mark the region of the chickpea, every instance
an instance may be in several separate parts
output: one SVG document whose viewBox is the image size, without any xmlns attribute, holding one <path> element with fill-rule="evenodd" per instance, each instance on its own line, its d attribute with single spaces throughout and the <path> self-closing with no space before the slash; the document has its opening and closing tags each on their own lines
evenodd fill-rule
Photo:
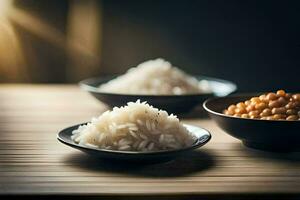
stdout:
<svg viewBox="0 0 300 200">
<path fill-rule="evenodd" d="M 290 102 L 286 104 L 285 107 L 287 109 L 294 109 L 295 106 L 293 102 Z"/>
<path fill-rule="evenodd" d="M 267 107 L 266 103 L 262 102 L 260 103 L 259 103 L 255 105 L 255 109 L 262 110 L 266 108 Z"/>
<path fill-rule="evenodd" d="M 229 113 L 227 114 L 232 116 L 236 113 L 230 111 L 226 111 Z"/>
<path fill-rule="evenodd" d="M 268 100 L 273 100 L 277 99 L 277 97 L 275 93 L 268 93 L 266 97 Z"/>
<path fill-rule="evenodd" d="M 245 108 L 236 108 L 235 111 L 235 113 L 240 114 L 246 113 L 247 112 Z"/>
<path fill-rule="evenodd" d="M 278 90 L 276 93 L 278 97 L 285 97 L 286 94 L 284 90 Z"/>
<path fill-rule="evenodd" d="M 292 96 L 290 93 L 286 93 L 285 98 L 288 100 L 293 97 Z"/>
<path fill-rule="evenodd" d="M 300 94 L 296 94 L 292 95 L 292 98 L 297 101 L 300 101 Z"/>
<path fill-rule="evenodd" d="M 293 102 L 295 108 L 299 108 L 300 106 L 300 101 L 297 101 Z"/>
<path fill-rule="evenodd" d="M 266 117 L 271 115 L 272 113 L 271 109 L 267 108 L 263 110 L 260 114 L 261 117 Z"/>
<path fill-rule="evenodd" d="M 253 101 L 252 100 L 250 105 L 255 107 L 255 106 L 258 102 Z"/>
<path fill-rule="evenodd" d="M 285 98 L 284 97 L 280 97 L 276 100 L 282 105 L 285 105 L 287 102 Z"/>
<path fill-rule="evenodd" d="M 280 107 L 278 108 L 273 108 L 272 110 L 272 114 L 275 114 L 273 115 L 278 114 L 285 114 L 286 112 L 286 108 L 284 107 Z"/>
<path fill-rule="evenodd" d="M 286 120 L 298 120 L 298 116 L 296 115 L 291 115 L 287 117 Z"/>
<path fill-rule="evenodd" d="M 265 114 L 266 113 L 261 112 L 259 115 L 261 118 L 265 117 L 269 116 Z"/>
<path fill-rule="evenodd" d="M 272 119 L 277 120 L 283 119 L 284 116 L 280 114 L 276 114 L 272 116 Z"/>
<path fill-rule="evenodd" d="M 259 99 L 262 101 L 266 101 L 267 99 L 265 94 L 261 95 L 260 94 Z"/>
<path fill-rule="evenodd" d="M 238 103 L 237 106 L 238 108 L 242 108 L 245 109 L 246 107 L 246 105 L 242 102 Z"/>
<path fill-rule="evenodd" d="M 251 103 L 252 102 L 248 100 L 244 102 L 246 106 L 249 106 Z"/>
<path fill-rule="evenodd" d="M 274 108 L 282 106 L 281 105 L 281 103 L 275 100 L 274 101 L 270 101 L 268 105 L 270 108 Z"/>
<path fill-rule="evenodd" d="M 233 112 L 235 111 L 236 107 L 235 105 L 231 105 L 228 107 L 228 111 Z"/>
<path fill-rule="evenodd" d="M 273 120 L 273 116 L 269 116 L 265 119 L 269 120 Z"/>
<path fill-rule="evenodd" d="M 260 97 L 253 97 L 253 99 L 252 97 L 250 101 L 254 103 L 258 103 L 262 101 L 258 98 Z"/>
<path fill-rule="evenodd" d="M 237 117 L 248 118 L 253 119 L 276 120 L 300 120 L 300 93 L 294 94 L 287 93 L 283 90 L 279 90 L 275 93 L 271 92 L 267 94 L 263 94 L 258 97 L 253 97 L 249 100 L 235 104 L 231 105 L 223 111 L 224 114 Z"/>
<path fill-rule="evenodd" d="M 249 116 L 252 117 L 258 117 L 260 113 L 258 113 L 260 112 L 255 110 L 250 112 L 249 111 Z"/>
<path fill-rule="evenodd" d="M 255 105 L 250 105 L 246 107 L 247 112 L 251 112 L 251 111 L 255 110 Z"/>
<path fill-rule="evenodd" d="M 286 112 L 287 115 L 296 115 L 297 113 L 297 111 L 293 109 L 288 109 Z"/>
<path fill-rule="evenodd" d="M 249 115 L 247 114 L 242 114 L 241 117 L 244 118 L 249 118 Z"/>
<path fill-rule="evenodd" d="M 234 112 L 227 110 L 226 110 L 223 112 L 227 115 L 232 115 L 230 116 L 234 115 Z"/>
</svg>

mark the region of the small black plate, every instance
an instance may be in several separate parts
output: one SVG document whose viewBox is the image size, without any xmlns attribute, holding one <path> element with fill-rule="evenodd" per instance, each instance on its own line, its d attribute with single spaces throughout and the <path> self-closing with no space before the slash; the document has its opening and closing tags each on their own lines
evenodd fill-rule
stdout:
<svg viewBox="0 0 300 200">
<path fill-rule="evenodd" d="M 124 151 L 110 150 L 94 148 L 84 146 L 76 143 L 71 139 L 72 131 L 76 129 L 81 125 L 85 124 L 87 123 L 77 125 L 64 129 L 58 133 L 57 138 L 59 141 L 67 145 L 82 151 L 86 153 L 100 158 L 112 160 L 130 161 L 137 162 L 150 162 L 152 163 L 166 161 L 174 159 L 179 156 L 190 151 L 200 147 L 207 143 L 211 138 L 211 134 L 206 130 L 202 128 L 190 125 L 183 125 L 197 138 L 194 144 L 188 147 L 180 149 L 172 150 L 168 150 L 148 152 Z"/>
<path fill-rule="evenodd" d="M 79 84 L 83 90 L 87 91 L 100 101 L 106 104 L 111 107 L 117 106 L 118 107 L 123 106 L 127 104 L 127 102 L 134 102 L 139 99 L 142 101 L 147 101 L 151 105 L 158 108 L 162 109 L 175 114 L 190 112 L 194 107 L 203 102 L 208 98 L 215 96 L 225 96 L 235 91 L 236 91 L 236 85 L 229 81 L 213 78 L 201 76 L 195 77 L 200 81 L 205 79 L 211 88 L 212 93 L 193 94 L 183 95 L 145 95 L 123 94 L 111 93 L 103 92 L 99 91 L 98 86 L 109 81 L 117 76 L 101 78 L 91 78 L 83 80 Z"/>
<path fill-rule="evenodd" d="M 249 99 L 254 96 L 258 96 L 259 94 L 246 95 L 232 95 L 225 97 L 215 98 L 207 100 L 203 104 L 204 109 L 208 112 L 210 116 L 218 125 L 220 127 L 230 135 L 241 140 L 242 140 L 243 144 L 249 147 L 264 150 L 278 152 L 283 152 L 300 151 L 300 121 L 288 121 L 249 119 L 242 118 L 229 116 L 222 113 L 229 105 L 237 103 Z"/>
</svg>

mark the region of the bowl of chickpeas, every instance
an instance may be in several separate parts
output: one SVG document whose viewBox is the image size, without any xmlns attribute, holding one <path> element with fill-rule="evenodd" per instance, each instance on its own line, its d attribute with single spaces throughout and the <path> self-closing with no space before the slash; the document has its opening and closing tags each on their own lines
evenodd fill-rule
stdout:
<svg viewBox="0 0 300 200">
<path fill-rule="evenodd" d="M 214 98 L 205 101 L 203 105 L 204 109 L 208 112 L 210 117 L 226 132 L 232 136 L 241 140 L 245 146 L 270 151 L 299 151 L 300 147 L 300 93 L 288 93 L 283 90 L 279 90 L 276 92 L 272 92 L 257 94 L 252 94 L 232 95 L 224 97 Z"/>
</svg>

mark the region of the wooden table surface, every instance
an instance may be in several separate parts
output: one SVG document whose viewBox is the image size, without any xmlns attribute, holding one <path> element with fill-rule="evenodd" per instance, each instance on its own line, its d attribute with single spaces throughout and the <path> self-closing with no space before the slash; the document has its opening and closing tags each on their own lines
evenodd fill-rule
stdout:
<svg viewBox="0 0 300 200">
<path fill-rule="evenodd" d="M 1 84 L 0 89 L 0 195 L 17 195 L 21 194 L 40 195 L 77 195 L 122 198 L 127 196 L 132 198 L 139 197 L 171 198 L 201 197 L 212 198 L 227 197 L 248 198 L 249 196 L 268 197 L 272 195 L 299 198 L 300 194 L 300 166 L 299 153 L 281 154 L 273 154 L 249 149 L 242 146 L 239 141 L 227 135 L 221 130 L 199 110 L 185 116 L 181 116 L 181 120 L 185 123 L 203 127 L 209 130 L 214 138 L 202 148 L 171 162 L 153 165 L 139 166 L 111 163 L 90 157 L 79 151 L 59 143 L 56 138 L 58 131 L 70 125 L 88 121 L 91 117 L 99 115 L 107 109 L 104 105 L 97 101 L 74 85 L 17 85 Z"/>
</svg>

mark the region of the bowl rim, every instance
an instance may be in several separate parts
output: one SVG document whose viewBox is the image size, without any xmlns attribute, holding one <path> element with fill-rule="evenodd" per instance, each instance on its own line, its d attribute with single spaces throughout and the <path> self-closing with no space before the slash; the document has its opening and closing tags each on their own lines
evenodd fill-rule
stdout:
<svg viewBox="0 0 300 200">
<path fill-rule="evenodd" d="M 210 98 L 204 101 L 202 105 L 202 106 L 208 113 L 216 115 L 221 117 L 233 119 L 246 120 L 244 121 L 249 120 L 263 122 L 267 122 L 286 123 L 300 123 L 300 120 L 291 120 L 293 121 L 285 120 L 276 120 L 254 119 L 248 118 L 236 117 L 224 114 L 213 110 L 207 106 L 207 104 L 213 101 L 221 99 L 230 98 L 237 98 L 250 97 L 254 97 L 253 94 L 255 95 L 255 94 L 257 95 L 265 93 L 266 92 L 259 92 L 255 93 L 240 93 L 226 96 L 222 97 L 216 97 Z"/>
<path fill-rule="evenodd" d="M 68 138 L 70 141 L 63 139 L 62 134 L 70 129 L 70 131 L 74 130 L 76 128 L 81 125 L 87 124 L 88 122 L 84 123 L 83 123 L 75 125 L 62 129 L 56 136 L 57 140 L 66 145 L 70 146 L 74 148 L 87 150 L 96 152 L 95 151 L 108 154 L 121 155 L 131 156 L 134 155 L 146 155 L 144 156 L 151 155 L 158 155 L 169 154 L 187 151 L 196 149 L 204 145 L 210 141 L 212 137 L 211 133 L 206 129 L 201 127 L 196 126 L 187 124 L 183 124 L 184 126 L 193 127 L 199 129 L 201 129 L 206 132 L 206 139 L 203 141 L 199 140 L 199 137 L 197 137 L 195 142 L 190 146 L 178 149 L 165 150 L 157 151 L 142 152 L 136 151 L 131 151 L 113 150 L 96 148 L 80 145 L 72 141 L 72 139 Z"/>
<path fill-rule="evenodd" d="M 94 93 L 105 95 L 117 96 L 119 97 L 123 96 L 136 97 L 146 98 L 165 97 L 193 97 L 210 95 L 215 94 L 213 91 L 209 92 L 197 93 L 192 93 L 180 95 L 171 95 L 167 94 L 167 95 L 162 94 L 158 95 L 150 94 L 134 94 L 118 93 L 104 92 L 97 89 L 97 87 L 90 85 L 89 82 L 98 80 L 102 79 L 104 81 L 108 81 L 118 76 L 123 74 L 119 74 L 120 75 L 115 75 L 98 77 L 93 77 L 87 78 L 78 82 L 79 86 L 84 90 Z M 232 93 L 236 91 L 237 89 L 237 85 L 231 81 L 223 79 L 206 76 L 198 75 L 192 76 L 195 78 L 199 81 L 199 78 L 208 81 L 213 81 L 218 82 L 224 84 L 226 84 L 230 90 L 227 95 Z"/>
</svg>

